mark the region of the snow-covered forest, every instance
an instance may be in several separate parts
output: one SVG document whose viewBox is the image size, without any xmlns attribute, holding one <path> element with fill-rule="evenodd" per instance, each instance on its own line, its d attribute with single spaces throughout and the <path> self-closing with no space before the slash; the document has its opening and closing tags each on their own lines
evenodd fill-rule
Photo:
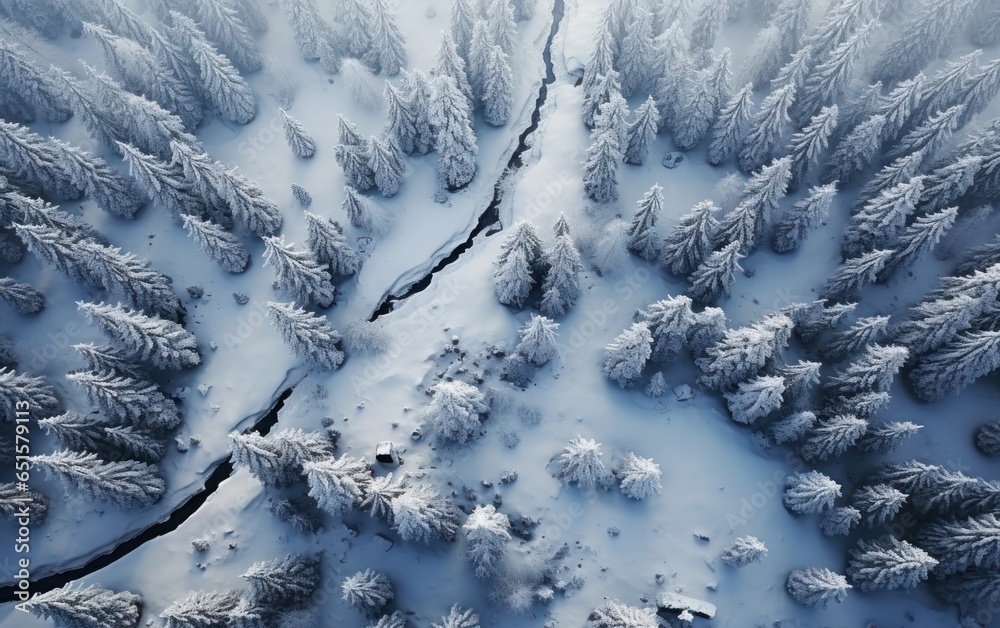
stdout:
<svg viewBox="0 0 1000 628">
<path fill-rule="evenodd" d="M 1000 132 L 1000 1 L 985 0 L 0 0 L 0 626 L 274 628 L 786 626 L 991 626 L 1000 624 Z"/>
</svg>

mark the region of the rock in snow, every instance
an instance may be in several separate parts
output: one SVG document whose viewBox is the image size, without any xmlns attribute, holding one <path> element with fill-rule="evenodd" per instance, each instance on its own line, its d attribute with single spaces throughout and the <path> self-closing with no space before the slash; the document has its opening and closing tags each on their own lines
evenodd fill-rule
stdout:
<svg viewBox="0 0 1000 628">
<path fill-rule="evenodd" d="M 662 611 L 668 611 L 678 613 L 689 611 L 694 614 L 705 618 L 712 619 L 716 613 L 716 608 L 714 604 L 679 594 L 670 592 L 661 592 L 657 597 L 657 607 Z"/>
</svg>

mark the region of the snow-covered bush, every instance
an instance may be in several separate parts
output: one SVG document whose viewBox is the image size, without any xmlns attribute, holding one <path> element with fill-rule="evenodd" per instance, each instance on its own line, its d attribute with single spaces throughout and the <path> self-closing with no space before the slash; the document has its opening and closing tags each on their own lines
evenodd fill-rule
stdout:
<svg viewBox="0 0 1000 628">
<path fill-rule="evenodd" d="M 472 609 L 464 609 L 457 604 L 452 606 L 447 615 L 441 617 L 439 621 L 431 623 L 432 628 L 480 628 L 480 622 L 478 614 Z"/>
<path fill-rule="evenodd" d="M 768 551 L 763 542 L 753 536 L 748 535 L 736 539 L 728 546 L 723 551 L 720 558 L 724 562 L 729 565 L 736 567 L 742 567 L 754 563 L 759 562 L 766 556 Z"/>
<path fill-rule="evenodd" d="M 601 446 L 595 440 L 583 438 L 579 435 L 565 446 L 562 452 L 555 461 L 555 476 L 569 483 L 575 483 L 582 487 L 594 487 L 607 488 L 611 481 L 611 475 L 607 470 L 601 458 L 602 453 Z"/>
<path fill-rule="evenodd" d="M 668 390 L 668 385 L 663 372 L 658 371 L 652 375 L 649 383 L 644 390 L 644 393 L 648 396 L 654 398 L 659 398 L 665 395 Z"/>
<path fill-rule="evenodd" d="M 835 499 L 841 495 L 841 488 L 839 484 L 816 470 L 803 473 L 797 473 L 787 478 L 784 499 L 785 505 L 795 513 L 804 514 L 817 513 L 832 507 Z"/>
<path fill-rule="evenodd" d="M 431 388 L 432 398 L 424 412 L 425 417 L 429 420 L 442 438 L 459 443 L 466 442 L 475 436 L 480 427 L 480 416 L 488 412 L 488 407 L 482 393 L 471 385 L 456 379 L 455 381 L 443 381 Z"/>
<path fill-rule="evenodd" d="M 630 452 L 619 467 L 615 470 L 614 475 L 619 479 L 621 492 L 628 497 L 634 499 L 641 500 L 654 494 L 660 494 L 662 490 L 662 485 L 660 480 L 662 473 L 658 464 L 654 463 L 652 459 L 640 457 Z"/>
<path fill-rule="evenodd" d="M 372 617 L 377 616 L 382 609 L 394 598 L 394 590 L 389 580 L 384 574 L 367 568 L 364 572 L 359 571 L 344 580 L 342 584 L 342 599 L 350 606 L 356 610 Z"/>
</svg>

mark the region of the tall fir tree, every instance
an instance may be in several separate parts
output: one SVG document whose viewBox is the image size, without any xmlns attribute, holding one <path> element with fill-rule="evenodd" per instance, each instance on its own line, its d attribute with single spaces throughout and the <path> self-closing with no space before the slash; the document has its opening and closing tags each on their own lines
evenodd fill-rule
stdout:
<svg viewBox="0 0 1000 628">
<path fill-rule="evenodd" d="M 26 606 L 27 611 L 43 619 L 50 619 L 60 626 L 77 626 L 83 628 L 96 628 L 100 626 L 133 626 L 139 623 L 141 603 L 140 597 L 127 591 L 118 592 L 93 585 L 85 587 L 68 584 L 34 596 Z"/>
<path fill-rule="evenodd" d="M 917 176 L 884 192 L 864 205 L 852 218 L 845 232 L 844 252 L 851 256 L 866 252 L 890 242 L 904 227 L 909 216 L 914 212 L 923 190 L 923 177 Z"/>
<path fill-rule="evenodd" d="M 833 302 L 846 302 L 856 299 L 861 288 L 867 284 L 874 283 L 877 275 L 882 269 L 892 253 L 892 249 L 876 249 L 852 258 L 847 259 L 828 280 L 820 292 L 820 297 Z"/>
<path fill-rule="evenodd" d="M 300 122 L 288 114 L 282 107 L 278 109 L 281 119 L 286 142 L 292 151 L 296 156 L 304 158 L 312 157 L 315 152 L 315 141 Z"/>
<path fill-rule="evenodd" d="M 920 360 L 908 376 L 918 397 L 926 401 L 932 401 L 961 390 L 979 378 L 992 372 L 1000 366 L 1000 331 L 971 331 L 958 334 L 954 339 Z"/>
<path fill-rule="evenodd" d="M 468 184 L 476 175 L 476 158 L 478 151 L 475 132 L 472 127 L 468 101 L 464 97 L 452 78 L 438 75 L 435 79 L 435 93 L 432 103 L 429 120 L 436 130 L 435 146 L 439 154 L 438 165 L 440 178 L 449 189 L 459 189 Z"/>
<path fill-rule="evenodd" d="M 485 120 L 492 126 L 502 126 L 506 124 L 510 116 L 513 105 L 513 78 L 508 56 L 499 45 L 495 45 L 491 50 L 487 58 L 487 65 L 483 73 L 482 94 Z"/>
<path fill-rule="evenodd" d="M 624 161 L 629 164 L 642 165 L 649 154 L 650 146 L 659 130 L 659 112 L 651 95 L 643 104 L 635 110 L 633 120 L 629 125 L 627 131 L 627 140 L 624 155 Z"/>
<path fill-rule="evenodd" d="M 31 456 L 32 465 L 44 470 L 48 476 L 58 477 L 62 482 L 67 493 L 81 496 L 86 499 L 104 501 L 117 508 L 128 510 L 145 508 L 159 501 L 165 490 L 164 480 L 157 474 L 156 467 L 144 463 L 133 461 L 104 462 L 94 454 L 86 454 L 62 450 L 49 454 Z"/>
<path fill-rule="evenodd" d="M 954 224 L 958 213 L 958 207 L 944 208 L 938 212 L 917 217 L 898 239 L 892 254 L 878 275 L 878 281 L 886 281 L 892 276 L 915 263 L 920 256 L 935 246 Z"/>
<path fill-rule="evenodd" d="M 881 138 L 886 124 L 886 117 L 880 114 L 872 116 L 856 127 L 846 136 L 842 139 L 828 160 L 826 170 L 821 179 L 825 183 L 836 181 L 847 182 L 854 175 L 870 166 L 879 155 L 882 144 Z"/>
<path fill-rule="evenodd" d="M 957 0 L 947 3 L 922 2 L 917 12 L 899 27 L 899 35 L 882 53 L 876 62 L 873 74 L 874 78 L 888 82 L 909 78 L 935 58 L 947 52 L 952 46 L 959 30 L 964 26 L 977 4 L 974 0 Z"/>
<path fill-rule="evenodd" d="M 444 32 L 436 54 L 435 75 L 444 75 L 452 77 L 460 90 L 466 97 L 470 105 L 474 105 L 476 99 L 472 91 L 467 72 L 467 65 L 455 42 L 451 33 Z M 452 9 L 457 11 L 464 2 L 455 2 Z"/>
<path fill-rule="evenodd" d="M 264 237 L 265 251 L 263 255 L 266 264 L 273 267 L 277 286 L 303 305 L 312 302 L 324 308 L 330 307 L 334 303 L 335 291 L 329 273 L 323 269 L 310 251 L 300 249 L 291 243 L 287 243 L 283 236 Z"/>
<path fill-rule="evenodd" d="M 716 215 L 720 209 L 711 201 L 702 201 L 694 206 L 690 212 L 682 217 L 664 242 L 661 263 L 674 275 L 682 276 L 692 273 L 711 254 L 719 224 Z"/>
<path fill-rule="evenodd" d="M 147 361 L 157 368 L 171 368 L 175 369 L 195 366 L 200 363 L 195 336 L 176 323 L 147 315 L 121 306 L 78 302 L 78 308 L 87 318 L 109 336 L 114 344 L 136 360 Z"/>
<path fill-rule="evenodd" d="M 749 82 L 722 107 L 714 125 L 712 133 L 713 140 L 709 148 L 708 161 L 713 165 L 719 165 L 737 153 L 738 147 L 741 145 L 745 127 L 751 116 L 753 84 Z"/>
<path fill-rule="evenodd" d="M 405 39 L 399 27 L 395 10 L 386 0 L 370 0 L 368 8 L 370 19 L 370 47 L 364 57 L 368 65 L 384 74 L 391 76 L 399 74 L 407 60 L 405 45 Z"/>
<path fill-rule="evenodd" d="M 695 302 L 707 305 L 712 305 L 720 298 L 728 295 L 735 281 L 735 272 L 742 269 L 739 265 L 739 261 L 743 256 L 740 252 L 740 242 L 733 242 L 708 256 L 689 277 L 690 287 L 687 292 Z"/>
<path fill-rule="evenodd" d="M 224 54 L 240 69 L 246 72 L 253 72 L 263 68 L 263 61 L 253 37 L 230 2 L 226 4 L 220 0 L 194 0 L 190 3 L 193 7 L 195 16 L 198 22 L 205 30 L 207 37 L 216 44 L 220 51 Z"/>
<path fill-rule="evenodd" d="M 316 315 L 296 306 L 292 303 L 281 303 L 269 302 L 267 305 L 269 317 L 287 344 L 301 357 L 313 364 L 329 369 L 336 369 L 343 361 L 344 355 L 338 346 L 342 337 L 327 320 L 325 315 Z"/>
<path fill-rule="evenodd" d="M 372 172 L 375 186 L 383 196 L 388 197 L 394 196 L 399 190 L 405 170 L 405 166 L 400 148 L 391 137 L 380 137 L 372 136 L 368 143 L 369 152 L 368 159 L 368 165 Z"/>
<path fill-rule="evenodd" d="M 809 169 L 817 164 L 822 153 L 826 150 L 829 141 L 837 125 L 838 110 L 837 105 L 822 108 L 809 122 L 802 130 L 792 136 L 787 150 L 792 159 L 792 177 L 790 183 L 790 189 L 797 189 L 804 179 Z"/>
<path fill-rule="evenodd" d="M 360 268 L 360 262 L 356 253 L 347 240 L 339 224 L 331 220 L 324 220 L 321 216 L 305 211 L 307 234 L 306 244 L 320 263 L 329 265 L 333 276 L 345 276 L 354 274 Z"/>
<path fill-rule="evenodd" d="M 657 260 L 660 253 L 660 242 L 655 226 L 662 208 L 663 202 L 662 187 L 655 183 L 650 189 L 637 203 L 638 207 L 629 228 L 629 250 L 649 261 Z"/>
<path fill-rule="evenodd" d="M 796 202 L 784 215 L 775 226 L 773 237 L 773 247 L 776 252 L 783 253 L 797 249 L 801 245 L 808 233 L 825 221 L 837 192 L 835 183 L 812 187 L 804 198 Z"/>
<path fill-rule="evenodd" d="M 776 148 L 784 127 L 790 120 L 788 112 L 795 98 L 795 85 L 789 85 L 768 95 L 763 101 L 760 108 L 751 121 L 751 129 L 744 139 L 739 155 L 740 168 L 745 172 L 755 171 L 767 163 Z"/>
<path fill-rule="evenodd" d="M 580 295 L 579 274 L 583 269 L 579 253 L 569 233 L 569 227 L 562 215 L 560 219 L 556 225 L 556 237 L 551 247 L 545 251 L 543 259 L 544 266 L 548 269 L 542 282 L 543 296 L 540 309 L 545 316 L 554 317 L 565 315 L 575 304 Z"/>
<path fill-rule="evenodd" d="M 246 249 L 236 237 L 223 229 L 217 224 L 210 221 L 204 221 L 189 215 L 184 215 L 182 219 L 183 225 L 189 234 L 206 254 L 228 272 L 233 273 L 240 273 L 247 269 L 250 259 L 249 254 Z"/>
<path fill-rule="evenodd" d="M 819 110 L 842 96 L 853 75 L 854 66 L 866 49 L 877 24 L 874 20 L 860 27 L 855 33 L 828 53 L 825 57 L 817 58 L 817 63 L 810 72 L 805 83 L 802 96 L 796 108 L 798 119 L 803 120 L 815 115 Z"/>
</svg>

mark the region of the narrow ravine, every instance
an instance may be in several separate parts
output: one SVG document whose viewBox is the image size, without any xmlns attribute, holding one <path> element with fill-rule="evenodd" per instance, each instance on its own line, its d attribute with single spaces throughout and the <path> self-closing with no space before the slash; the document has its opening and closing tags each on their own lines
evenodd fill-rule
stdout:
<svg viewBox="0 0 1000 628">
<path fill-rule="evenodd" d="M 509 159 L 506 168 L 496 183 L 492 200 L 482 213 L 468 237 L 433 267 L 429 273 L 413 284 L 403 294 L 386 296 L 368 320 L 374 320 L 393 311 L 395 305 L 428 288 L 436 274 L 455 262 L 474 245 L 476 238 L 485 232 L 486 237 L 503 230 L 499 218 L 499 208 L 503 200 L 505 187 L 504 181 L 523 166 L 522 154 L 530 148 L 529 138 L 539 127 L 542 109 L 547 99 L 549 85 L 553 84 L 556 78 L 551 56 L 551 48 L 564 16 L 564 0 L 555 0 L 552 12 L 552 24 L 543 52 L 546 75 L 539 89 L 529 124 L 518 138 L 518 145 Z M 176 530 L 200 509 L 234 471 L 231 456 L 227 456 L 212 472 L 206 480 L 203 488 L 177 507 L 166 519 L 134 534 L 103 554 L 94 557 L 82 566 L 49 575 L 31 582 L 31 591 L 35 594 L 44 593 L 85 577 L 112 564 L 151 541 Z M 279 411 L 295 389 L 294 384 L 281 392 L 268 412 L 244 432 L 255 432 L 265 435 L 276 425 Z M 0 603 L 16 602 L 14 586 L 0 587 Z"/>
<path fill-rule="evenodd" d="M 552 45 L 564 16 L 564 0 L 554 0 L 552 25 L 543 52 L 543 57 L 546 73 L 539 90 L 529 124 L 518 138 L 518 145 L 509 158 L 507 165 L 494 187 L 493 198 L 481 215 L 466 240 L 457 245 L 449 254 L 432 267 L 430 271 L 420 279 L 409 286 L 402 294 L 386 296 L 370 316 L 369 321 L 373 321 L 393 311 L 396 305 L 425 290 L 432 282 L 435 275 L 457 261 L 461 256 L 472 248 L 477 237 L 485 232 L 486 238 L 503 230 L 503 226 L 499 219 L 499 209 L 504 197 L 505 181 L 523 166 L 522 156 L 530 147 L 529 138 L 539 127 L 542 109 L 547 100 L 549 85 L 553 84 L 556 78 L 552 58 Z"/>
</svg>

